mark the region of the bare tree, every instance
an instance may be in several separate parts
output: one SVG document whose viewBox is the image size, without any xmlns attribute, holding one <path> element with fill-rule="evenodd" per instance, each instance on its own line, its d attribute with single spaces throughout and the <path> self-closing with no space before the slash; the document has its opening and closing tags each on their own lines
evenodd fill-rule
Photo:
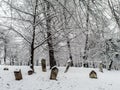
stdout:
<svg viewBox="0 0 120 90">
<path fill-rule="evenodd" d="M 65 36 L 67 40 L 67 44 L 69 55 L 69 59 L 71 62 L 71 66 L 73 66 L 73 61 L 71 49 L 70 41 L 69 36 L 69 32 L 68 35 L 66 35 L 68 31 L 67 27 L 68 29 L 68 23 L 69 23 L 67 19 L 67 13 L 65 7 L 66 9 L 67 1 L 68 0 L 64 0 L 64 6 L 65 8 L 63 8 L 63 15 L 64 19 L 63 22 L 64 20 L 63 24 L 64 28 L 63 30 L 65 34 Z"/>
<path fill-rule="evenodd" d="M 16 13 L 17 17 L 11 16 L 13 17 L 7 17 L 5 18 L 9 18 L 16 22 L 20 25 L 20 28 L 18 25 L 17 29 L 18 27 L 20 31 L 16 30 L 15 25 L 11 26 L 3 25 L 4 26 L 11 29 L 11 30 L 15 32 L 27 42 L 29 47 L 30 47 L 30 66 L 33 71 L 34 71 L 34 61 L 35 55 L 34 57 L 35 51 L 35 50 L 45 43 L 46 41 L 48 44 L 49 52 L 50 68 L 52 68 L 55 64 L 56 66 L 56 62 L 54 56 L 54 49 L 52 40 L 51 25 L 51 17 L 49 11 L 51 8 L 51 4 L 47 1 L 46 0 L 42 2 L 42 1 L 35 0 L 35 1 L 30 0 L 28 1 L 22 1 L 26 4 L 24 5 L 29 5 L 27 9 L 25 10 L 23 9 L 27 6 L 20 6 L 24 8 L 20 8 L 6 1 L 3 2 L 5 3 L 12 8 L 13 12 Z M 42 34 L 46 34 L 42 32 L 44 31 L 41 31 L 41 27 L 43 30 L 47 30 L 47 36 L 46 38 L 42 38 L 42 40 L 41 40 L 41 36 Z M 41 10 L 42 7 L 43 9 L 42 3 L 46 4 L 45 5 L 45 10 Z M 21 32 L 21 26 L 23 27 L 24 27 L 25 30 Z M 44 16 L 42 16 L 40 15 L 44 14 Z M 24 18 L 24 16 L 26 17 L 28 18 Z M 40 40 L 41 41 L 37 41 L 39 40 Z M 31 9 L 32 7 L 32 11 Z M 40 38 L 40 39 L 37 39 L 39 38 Z"/>
<path fill-rule="evenodd" d="M 50 70 L 54 65 L 55 67 L 56 63 L 54 55 L 54 50 L 52 36 L 52 32 L 51 28 L 52 30 L 51 25 L 51 21 L 52 19 L 50 13 L 51 7 L 52 9 L 50 2 L 46 0 L 44 0 L 45 5 L 44 10 L 45 11 L 47 12 L 45 13 L 44 14 L 46 19 L 46 23 L 47 35 L 47 41 L 49 53 L 49 58 L 50 66 Z"/>
<path fill-rule="evenodd" d="M 2 30 L 1 28 L 0 37 L 1 35 L 0 39 L 3 41 L 3 45 L 4 49 L 3 48 L 4 52 L 4 63 L 6 66 L 7 53 L 8 44 L 10 40 L 10 38 L 8 34 L 9 34 L 9 30 L 3 30 L 5 29 Z"/>
<path fill-rule="evenodd" d="M 118 7 L 119 9 L 119 0 L 116 2 L 114 4 L 112 0 L 108 0 L 108 5 L 110 9 L 114 19 L 115 19 L 115 21 L 119 28 L 120 28 L 120 20 L 118 19 L 120 19 L 119 15 L 120 15 L 119 11 Z M 118 10 L 117 11 L 117 9 L 118 9 Z"/>
</svg>

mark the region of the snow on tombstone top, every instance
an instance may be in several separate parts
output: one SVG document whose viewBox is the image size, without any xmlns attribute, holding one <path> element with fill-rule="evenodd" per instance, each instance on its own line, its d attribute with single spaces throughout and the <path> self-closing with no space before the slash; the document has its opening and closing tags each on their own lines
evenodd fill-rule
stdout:
<svg viewBox="0 0 120 90">
<path fill-rule="evenodd" d="M 51 69 L 56 68 L 58 67 L 56 65 L 51 68 Z"/>
<path fill-rule="evenodd" d="M 67 59 L 67 63 L 71 63 L 71 62 L 70 58 L 68 61 Z"/>
<path fill-rule="evenodd" d="M 18 72 L 21 70 L 17 68 L 16 67 L 15 71 Z"/>
</svg>

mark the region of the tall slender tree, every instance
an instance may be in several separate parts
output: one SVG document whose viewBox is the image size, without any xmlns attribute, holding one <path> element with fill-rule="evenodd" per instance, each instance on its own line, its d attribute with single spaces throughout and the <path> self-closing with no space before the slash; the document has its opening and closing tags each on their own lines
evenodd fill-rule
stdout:
<svg viewBox="0 0 120 90">
<path fill-rule="evenodd" d="M 67 41 L 67 46 L 69 55 L 69 59 L 71 62 L 71 66 L 73 66 L 73 61 L 71 48 L 69 36 L 69 35 L 70 34 L 66 35 L 68 31 L 67 27 L 68 29 L 68 26 L 67 13 L 65 8 L 67 8 L 67 1 L 69 0 L 64 0 L 64 4 L 63 13 L 63 18 L 64 16 L 63 20 L 64 18 L 63 23 L 64 29 L 63 30 L 65 34 Z"/>
<path fill-rule="evenodd" d="M 50 69 L 54 66 L 56 65 L 56 63 L 54 55 L 54 49 L 52 36 L 52 32 L 51 23 L 52 19 L 50 13 L 51 9 L 51 5 L 49 1 L 45 0 L 44 1 L 45 4 L 44 11 L 46 11 L 46 13 L 44 13 L 46 19 L 46 23 L 47 35 L 47 41 L 49 53 L 49 57 Z"/>
</svg>

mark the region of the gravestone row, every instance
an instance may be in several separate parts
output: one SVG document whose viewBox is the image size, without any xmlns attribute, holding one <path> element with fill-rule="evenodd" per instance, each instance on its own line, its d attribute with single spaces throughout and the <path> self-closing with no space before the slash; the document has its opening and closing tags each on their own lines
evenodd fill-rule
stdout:
<svg viewBox="0 0 120 90">
<path fill-rule="evenodd" d="M 58 69 L 55 65 L 51 70 L 50 76 L 50 80 L 57 80 L 58 70 Z M 21 71 L 21 69 L 17 70 L 15 70 L 14 73 L 15 76 L 15 80 L 19 80 L 23 79 Z M 43 72 L 44 72 L 48 71 L 46 69 L 46 61 L 47 60 L 43 59 L 41 61 L 41 67 Z M 97 79 L 97 74 L 93 69 L 89 74 L 89 78 L 93 78 Z M 32 75 L 34 73 L 33 70 L 29 70 L 28 73 L 28 75 Z M 69 71 L 68 70 L 68 68 L 67 67 L 71 66 L 70 65 L 70 62 L 68 62 L 68 64 L 66 68 L 65 72 Z M 100 64 L 100 71 L 103 72 L 102 67 Z M 2 70 L 9 70 L 7 67 Z"/>
</svg>

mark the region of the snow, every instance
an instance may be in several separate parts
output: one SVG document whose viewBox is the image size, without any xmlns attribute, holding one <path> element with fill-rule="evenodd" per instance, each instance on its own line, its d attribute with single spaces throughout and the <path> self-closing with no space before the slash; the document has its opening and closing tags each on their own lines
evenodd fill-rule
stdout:
<svg viewBox="0 0 120 90">
<path fill-rule="evenodd" d="M 56 65 L 51 68 L 51 69 L 56 68 L 58 67 Z"/>
<path fill-rule="evenodd" d="M 67 62 L 68 63 L 72 62 L 71 61 L 70 58 Z"/>
<path fill-rule="evenodd" d="M 59 71 L 57 79 L 57 81 L 55 80 L 51 80 L 49 79 L 50 75 L 50 71 L 48 66 L 47 68 L 47 72 L 42 72 L 41 67 L 42 66 L 39 66 L 35 67 L 35 73 L 32 75 L 28 75 L 27 72 L 29 69 L 29 67 L 25 66 L 0 66 L 0 90 L 120 90 L 120 71 L 112 71 L 104 70 L 104 73 L 99 72 L 99 69 L 87 68 L 80 68 L 70 67 L 70 68 L 67 73 L 64 73 L 65 67 L 58 67 Z M 23 79 L 19 81 L 16 81 L 14 75 L 14 70 L 16 70 L 16 68 L 21 70 L 23 77 Z M 98 78 L 99 79 L 90 79 L 89 77 L 89 73 L 91 70 L 95 70 L 97 72 Z M 9 69 L 9 71 L 4 71 L 3 69 L 4 67 L 8 67 Z"/>
</svg>

